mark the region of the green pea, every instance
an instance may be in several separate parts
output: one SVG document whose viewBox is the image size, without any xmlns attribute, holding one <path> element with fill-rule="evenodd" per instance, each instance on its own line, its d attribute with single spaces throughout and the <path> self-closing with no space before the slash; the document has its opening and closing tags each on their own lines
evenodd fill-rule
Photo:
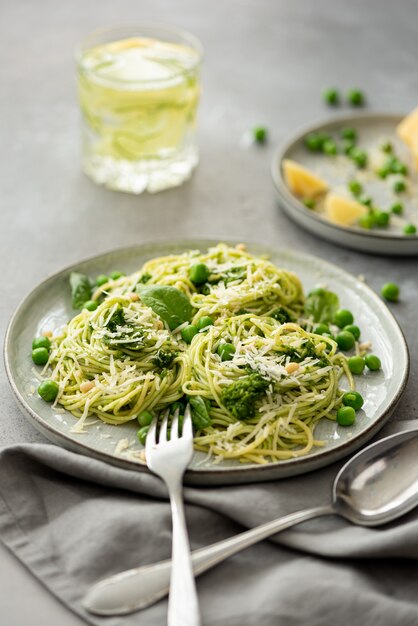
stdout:
<svg viewBox="0 0 418 626">
<path fill-rule="evenodd" d="M 146 410 L 144 410 L 137 416 L 137 420 L 140 426 L 145 427 L 143 426 L 148 426 L 152 423 L 153 417 L 152 413 Z"/>
<path fill-rule="evenodd" d="M 181 330 L 181 334 L 182 338 L 187 344 L 191 343 L 194 336 L 198 333 L 198 329 L 196 325 L 189 324 L 189 325 L 185 327 Z"/>
<path fill-rule="evenodd" d="M 334 106 L 338 104 L 340 99 L 339 93 L 337 89 L 333 88 L 329 88 L 323 92 L 323 98 L 325 102 L 329 105 Z"/>
<path fill-rule="evenodd" d="M 351 89 L 347 94 L 347 99 L 349 103 L 353 106 L 361 106 L 363 105 L 365 101 L 365 97 L 362 91 L 361 91 L 357 89 Z"/>
<path fill-rule="evenodd" d="M 369 196 L 362 196 L 359 200 L 360 203 L 366 206 L 371 207 L 373 203 L 373 202 L 372 198 Z"/>
<path fill-rule="evenodd" d="M 381 363 L 380 359 L 376 355 L 370 354 L 369 354 L 365 356 L 365 363 L 369 370 L 374 371 L 378 371 L 381 367 Z"/>
<path fill-rule="evenodd" d="M 356 414 L 353 408 L 348 406 L 344 406 L 337 410 L 337 423 L 341 426 L 350 426 L 355 423 L 356 418 Z"/>
<path fill-rule="evenodd" d="M 384 166 L 383 166 L 376 171 L 376 174 L 381 178 L 385 180 L 390 173 L 390 169 Z"/>
<path fill-rule="evenodd" d="M 41 336 L 33 339 L 32 344 L 32 349 L 41 348 L 45 348 L 48 350 L 50 349 L 51 343 L 50 339 L 47 337 Z"/>
<path fill-rule="evenodd" d="M 195 284 L 202 284 L 206 282 L 210 274 L 210 271 L 206 264 L 198 263 L 191 266 L 189 272 L 189 277 L 191 281 Z"/>
<path fill-rule="evenodd" d="M 320 287 L 317 287 L 310 291 L 308 295 L 310 296 L 315 295 L 322 297 L 325 296 L 326 292 L 326 290 Z"/>
<path fill-rule="evenodd" d="M 327 334 L 331 334 L 330 331 L 329 326 L 325 325 L 327 324 L 319 323 L 314 329 L 314 333 L 320 335 Z"/>
<path fill-rule="evenodd" d="M 260 144 L 265 143 L 265 142 L 267 138 L 267 129 L 264 127 L 258 126 L 253 129 L 253 136 L 255 141 Z"/>
<path fill-rule="evenodd" d="M 368 160 L 368 156 L 366 152 L 365 151 L 358 148 L 353 148 L 350 152 L 349 156 L 355 163 L 359 168 L 364 168 L 366 165 Z"/>
<path fill-rule="evenodd" d="M 356 146 L 355 142 L 350 140 L 345 140 L 342 142 L 342 146 L 341 148 L 343 153 L 348 156 L 352 153 L 351 152 Z"/>
<path fill-rule="evenodd" d="M 37 365 L 44 365 L 48 362 L 49 356 L 49 352 L 47 351 L 49 350 L 44 347 L 39 347 L 32 350 L 32 358 L 33 362 Z"/>
<path fill-rule="evenodd" d="M 102 275 L 97 276 L 96 281 L 96 285 L 99 287 L 109 282 L 110 278 L 107 276 L 102 274 Z"/>
<path fill-rule="evenodd" d="M 383 152 L 388 153 L 392 153 L 393 151 L 393 147 L 390 141 L 386 141 L 380 147 Z"/>
<path fill-rule="evenodd" d="M 404 234 L 409 235 L 415 235 L 417 230 L 415 225 L 413 224 L 406 224 L 403 230 Z"/>
<path fill-rule="evenodd" d="M 353 356 L 348 359 L 348 365 L 350 370 L 353 374 L 358 375 L 362 374 L 365 366 L 365 362 L 363 358 L 359 356 Z"/>
<path fill-rule="evenodd" d="M 339 328 L 343 328 L 348 325 L 353 323 L 354 319 L 353 315 L 350 310 L 340 309 L 335 314 L 334 322 Z"/>
<path fill-rule="evenodd" d="M 199 319 L 197 323 L 197 327 L 199 331 L 204 329 L 212 325 L 213 325 L 213 320 L 211 317 L 207 316 L 203 316 L 203 317 Z"/>
<path fill-rule="evenodd" d="M 405 175 L 405 177 L 408 173 L 408 170 L 407 165 L 398 160 L 397 160 L 393 163 L 392 168 L 392 172 L 398 174 Z"/>
<path fill-rule="evenodd" d="M 381 289 L 381 293 L 382 297 L 389 301 L 394 302 L 398 301 L 400 290 L 398 285 L 392 282 L 388 282 L 383 285 Z"/>
<path fill-rule="evenodd" d="M 389 224 L 390 219 L 390 215 L 388 212 L 384 211 L 376 211 L 374 215 L 375 224 L 380 227 L 387 227 Z"/>
<path fill-rule="evenodd" d="M 401 193 L 405 191 L 406 189 L 406 183 L 402 180 L 398 180 L 393 183 L 393 191 L 396 193 Z"/>
<path fill-rule="evenodd" d="M 322 148 L 324 153 L 325 153 L 331 156 L 335 156 L 337 153 L 337 146 L 335 142 L 331 140 L 329 140 L 324 143 Z"/>
<path fill-rule="evenodd" d="M 349 189 L 353 195 L 357 197 L 361 194 L 363 190 L 363 186 L 360 182 L 355 180 L 351 180 L 348 184 Z"/>
<path fill-rule="evenodd" d="M 309 209 L 314 209 L 316 203 L 314 199 L 307 198 L 303 200 L 303 204 Z"/>
<path fill-rule="evenodd" d="M 335 337 L 331 334 L 333 333 L 322 333 L 322 336 L 333 340 L 335 341 Z"/>
<path fill-rule="evenodd" d="M 355 391 L 349 391 L 344 393 L 342 398 L 342 402 L 344 406 L 348 406 L 352 408 L 356 411 L 360 410 L 363 406 L 364 402 L 363 398 L 359 392 Z"/>
<path fill-rule="evenodd" d="M 322 148 L 322 140 L 321 135 L 320 135 L 316 133 L 310 133 L 304 138 L 305 146 L 311 151 L 320 151 Z"/>
<path fill-rule="evenodd" d="M 404 208 L 402 203 L 396 203 L 392 205 L 390 210 L 391 210 L 392 213 L 399 215 L 403 213 Z"/>
<path fill-rule="evenodd" d="M 335 339 L 340 350 L 347 351 L 353 347 L 355 343 L 355 337 L 350 332 L 346 331 L 342 331 L 337 334 Z"/>
<path fill-rule="evenodd" d="M 138 439 L 141 444 L 145 446 L 146 442 L 146 440 L 149 430 L 149 426 L 144 426 L 138 430 L 137 435 Z"/>
<path fill-rule="evenodd" d="M 351 324 L 344 326 L 343 330 L 349 332 L 355 337 L 356 341 L 360 338 L 360 336 L 361 332 L 359 327 L 355 325 Z"/>
<path fill-rule="evenodd" d="M 343 139 L 355 141 L 357 138 L 357 132 L 354 128 L 350 127 L 345 127 L 341 129 L 341 136 Z"/>
<path fill-rule="evenodd" d="M 88 309 L 86 310 L 92 311 L 96 310 L 98 307 L 98 305 L 97 301 L 92 300 L 88 300 L 88 301 L 84 303 L 83 308 Z"/>
<path fill-rule="evenodd" d="M 360 227 L 364 228 L 365 229 L 372 229 L 374 225 L 374 217 L 372 213 L 368 213 L 361 216 L 360 217 L 358 221 Z"/>
<path fill-rule="evenodd" d="M 114 271 L 109 274 L 109 275 L 112 280 L 117 280 L 122 277 L 126 275 L 125 274 L 121 272 L 117 271 Z"/>
<path fill-rule="evenodd" d="M 222 362 L 223 361 L 232 360 L 234 355 L 236 351 L 235 347 L 232 344 L 228 343 L 223 343 L 218 346 L 217 352 L 220 357 Z"/>
<path fill-rule="evenodd" d="M 38 393 L 42 399 L 48 402 L 53 402 L 56 398 L 58 394 L 59 389 L 59 385 L 54 381 L 47 379 L 42 382 L 38 387 Z"/>
</svg>

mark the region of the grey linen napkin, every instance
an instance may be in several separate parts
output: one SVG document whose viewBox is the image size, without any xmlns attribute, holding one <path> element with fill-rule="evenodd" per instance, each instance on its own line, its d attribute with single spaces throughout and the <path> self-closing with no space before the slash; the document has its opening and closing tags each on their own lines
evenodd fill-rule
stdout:
<svg viewBox="0 0 418 626">
<path fill-rule="evenodd" d="M 23 444 L 3 449 L 0 454 L 0 537 L 15 555 L 66 605 L 90 624 L 112 626 L 162 626 L 166 621 L 167 601 L 162 601 L 140 613 L 118 618 L 97 618 L 86 614 L 80 604 L 83 593 L 92 582 L 118 571 L 169 557 L 171 542 L 171 516 L 165 488 L 161 481 L 152 475 L 119 469 L 48 444 Z M 233 557 L 200 577 L 197 584 L 204 626 L 294 626 L 298 625 L 321 626 L 414 626 L 418 624 L 418 512 L 412 512 L 400 521 L 378 529 L 358 528 L 336 517 L 313 520 L 280 534 Z M 342 462 L 304 476 L 274 482 L 241 486 L 185 489 L 186 511 L 192 547 L 198 548 L 295 510 L 328 503 L 333 479 Z M 397 422 L 386 429 L 381 435 L 413 426 L 407 422 Z"/>
</svg>

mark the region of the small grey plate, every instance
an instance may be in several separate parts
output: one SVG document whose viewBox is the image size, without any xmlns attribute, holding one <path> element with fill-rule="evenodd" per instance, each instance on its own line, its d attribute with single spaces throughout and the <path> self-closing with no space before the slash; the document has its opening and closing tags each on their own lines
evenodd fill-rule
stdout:
<svg viewBox="0 0 418 626">
<path fill-rule="evenodd" d="M 337 267 L 315 257 L 292 251 L 281 250 L 255 244 L 248 244 L 249 251 L 257 255 L 267 254 L 274 263 L 297 273 L 307 291 L 316 286 L 325 284 L 339 295 L 342 306 L 350 308 L 362 330 L 364 340 L 371 340 L 374 352 L 382 359 L 382 370 L 358 377 L 358 389 L 365 399 L 364 410 L 360 411 L 355 424 L 348 428 L 340 427 L 334 421 L 322 420 L 317 427 L 314 435 L 325 442 L 324 447 L 313 449 L 309 455 L 266 465 L 244 464 L 234 461 L 215 463 L 196 451 L 185 480 L 192 484 L 230 484 L 270 480 L 307 472 L 331 463 L 356 450 L 375 434 L 391 415 L 407 381 L 409 366 L 408 350 L 402 333 L 391 312 L 375 293 L 363 283 Z M 75 314 L 71 307 L 68 280 L 71 271 L 79 271 L 92 276 L 117 270 L 130 273 L 136 270 L 147 260 L 153 257 L 195 249 L 203 250 L 217 243 L 213 241 L 192 240 L 176 242 L 162 242 L 121 249 L 86 260 L 60 271 L 42 282 L 22 302 L 11 319 L 5 339 L 5 364 L 10 383 L 25 414 L 31 423 L 53 442 L 66 448 L 131 470 L 148 471 L 141 458 L 142 448 L 136 437 L 137 422 L 114 427 L 97 420 L 82 435 L 71 431 L 78 421 L 67 411 L 54 409 L 37 395 L 36 388 L 39 382 L 36 369 L 31 360 L 31 342 L 43 329 L 55 330 Z"/>
<path fill-rule="evenodd" d="M 396 135 L 395 128 L 404 116 L 398 114 L 376 113 L 361 113 L 350 116 L 335 116 L 330 120 L 304 128 L 288 139 L 280 146 L 273 157 L 271 171 L 274 185 L 282 208 L 296 223 L 322 238 L 343 246 L 369 253 L 388 255 L 418 255 L 418 235 L 405 236 L 402 232 L 403 225 L 407 222 L 414 223 L 418 227 L 418 175 L 410 174 L 415 170 L 408 149 Z M 381 209 L 386 210 L 394 203 L 400 201 L 405 205 L 405 213 L 402 217 L 392 216 L 390 228 L 367 230 L 355 227 L 343 227 L 332 223 L 323 217 L 317 211 L 308 209 L 289 190 L 283 178 L 282 171 L 282 159 L 292 159 L 316 173 L 327 181 L 336 192 L 347 193 L 347 181 L 355 177 L 363 183 L 366 195 L 371 195 Z M 306 135 L 313 132 L 324 132 L 338 137 L 338 131 L 343 127 L 353 127 L 358 131 L 359 146 L 371 153 L 372 159 L 376 161 L 383 156 L 378 150 L 379 142 L 390 140 L 394 146 L 396 154 L 409 165 L 409 189 L 407 193 L 396 195 L 391 191 L 391 180 L 382 181 L 374 176 L 369 177 L 366 172 L 359 170 L 344 156 L 330 157 L 308 151 L 304 145 Z"/>
</svg>

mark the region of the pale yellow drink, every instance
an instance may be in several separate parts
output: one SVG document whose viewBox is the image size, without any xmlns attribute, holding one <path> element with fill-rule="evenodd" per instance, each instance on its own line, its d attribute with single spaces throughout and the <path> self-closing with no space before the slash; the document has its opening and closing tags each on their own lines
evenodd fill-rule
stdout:
<svg viewBox="0 0 418 626">
<path fill-rule="evenodd" d="M 199 80 L 200 50 L 185 43 L 138 36 L 108 42 L 87 48 L 81 52 L 78 63 L 78 74 L 79 96 L 83 120 L 83 164 L 85 172 L 96 182 L 112 188 L 138 193 L 145 190 L 156 191 L 181 184 L 190 175 L 199 160 L 195 138 L 197 108 L 199 97 Z"/>
</svg>

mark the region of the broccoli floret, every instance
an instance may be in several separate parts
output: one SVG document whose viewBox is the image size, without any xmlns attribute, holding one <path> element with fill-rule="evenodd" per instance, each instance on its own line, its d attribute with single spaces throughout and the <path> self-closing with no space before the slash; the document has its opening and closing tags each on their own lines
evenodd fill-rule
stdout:
<svg viewBox="0 0 418 626">
<path fill-rule="evenodd" d="M 253 417 L 255 410 L 255 403 L 259 400 L 266 390 L 270 383 L 257 372 L 254 372 L 240 379 L 223 389 L 221 396 L 221 400 L 226 409 L 238 420 L 244 420 Z"/>
<path fill-rule="evenodd" d="M 170 350 L 163 351 L 165 350 L 159 350 L 156 355 L 152 359 L 153 363 L 158 367 L 163 369 L 171 366 L 173 359 L 177 356 L 177 352 L 169 351 Z"/>
<path fill-rule="evenodd" d="M 283 324 L 294 321 L 287 310 L 283 307 L 279 307 L 275 309 L 268 315 L 277 321 L 281 324 Z"/>
<path fill-rule="evenodd" d="M 138 280 L 138 284 L 146 284 L 152 277 L 149 273 L 145 273 L 141 275 Z"/>
</svg>

